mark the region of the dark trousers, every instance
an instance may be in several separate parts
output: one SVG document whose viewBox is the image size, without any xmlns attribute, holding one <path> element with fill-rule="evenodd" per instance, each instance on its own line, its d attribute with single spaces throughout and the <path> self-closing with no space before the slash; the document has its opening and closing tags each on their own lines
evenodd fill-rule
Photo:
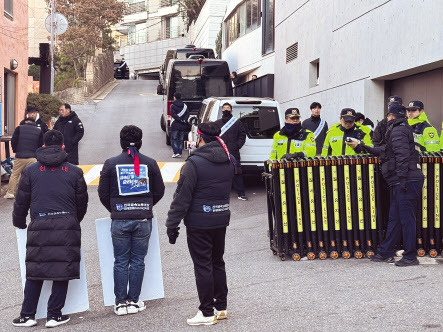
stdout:
<svg viewBox="0 0 443 332">
<path fill-rule="evenodd" d="M 24 294 L 24 300 L 22 306 L 21 312 L 21 316 L 35 316 L 40 295 L 43 283 L 43 280 L 26 280 Z M 48 301 L 47 310 L 47 318 L 51 317 L 63 315 L 61 311 L 65 304 L 66 297 L 68 289 L 69 280 L 64 281 L 53 281 L 52 290 L 51 294 Z"/>
<path fill-rule="evenodd" d="M 194 269 L 198 294 L 200 302 L 199 308 L 205 317 L 214 316 L 214 307 L 219 311 L 227 309 L 227 296 L 228 292 L 225 267 L 225 263 L 223 259 L 225 244 L 226 227 L 214 229 L 199 229 L 187 227 L 187 241 L 190 254 L 194 264 Z"/>
<path fill-rule="evenodd" d="M 232 185 L 238 196 L 245 196 L 245 190 L 244 186 L 243 175 L 241 174 L 235 174 L 233 178 Z"/>
<path fill-rule="evenodd" d="M 403 257 L 411 260 L 416 258 L 416 215 L 423 185 L 423 180 L 415 181 L 407 182 L 407 192 L 403 192 L 400 187 L 400 185 L 393 186 L 391 190 L 391 200 L 388 225 L 386 236 L 384 242 L 379 246 L 378 250 L 381 255 L 386 258 L 394 256 L 394 248 L 402 236 L 403 240 L 403 248 L 404 250 Z"/>
<path fill-rule="evenodd" d="M 183 144 L 184 140 L 184 136 L 185 132 L 180 130 L 171 130 L 171 144 L 173 151 L 174 154 L 182 154 Z"/>
</svg>

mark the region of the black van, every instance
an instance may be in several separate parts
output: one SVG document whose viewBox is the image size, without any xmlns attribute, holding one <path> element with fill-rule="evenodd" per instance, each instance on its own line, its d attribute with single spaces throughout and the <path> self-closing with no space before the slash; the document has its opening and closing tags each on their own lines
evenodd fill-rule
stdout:
<svg viewBox="0 0 443 332">
<path fill-rule="evenodd" d="M 119 79 L 129 79 L 129 68 L 124 60 L 119 62 L 114 62 L 114 78 Z"/>
<path fill-rule="evenodd" d="M 161 65 L 159 73 L 159 85 L 164 86 L 164 76 L 166 71 L 168 67 L 169 61 L 172 59 L 178 59 L 183 60 L 188 58 L 193 55 L 200 55 L 208 59 L 215 59 L 215 54 L 213 49 L 205 48 L 198 48 L 193 45 L 186 45 L 186 47 L 184 48 L 171 49 L 167 51 L 164 63 Z M 161 89 L 161 86 L 157 89 Z"/>
<path fill-rule="evenodd" d="M 198 115 L 203 100 L 211 96 L 222 97 L 233 96 L 233 91 L 228 63 L 223 60 L 201 58 L 195 59 L 191 59 L 183 60 L 173 59 L 169 61 L 168 69 L 165 74 L 165 85 L 160 94 L 165 95 L 164 100 L 163 113 L 161 119 L 161 127 L 166 133 L 166 143 L 170 146 L 170 122 L 171 118 L 170 111 L 170 107 L 173 101 L 174 92 L 180 92 L 182 96 L 182 100 L 186 103 L 191 115 Z"/>
</svg>

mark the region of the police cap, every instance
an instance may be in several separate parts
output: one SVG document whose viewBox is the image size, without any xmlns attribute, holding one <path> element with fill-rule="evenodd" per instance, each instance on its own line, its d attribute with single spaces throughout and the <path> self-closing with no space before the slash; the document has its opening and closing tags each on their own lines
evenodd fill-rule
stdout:
<svg viewBox="0 0 443 332">
<path fill-rule="evenodd" d="M 401 105 L 402 105 L 402 99 L 401 97 L 397 95 L 392 95 L 394 96 L 390 96 L 387 101 L 389 103 L 397 103 Z"/>
<path fill-rule="evenodd" d="M 340 114 L 344 121 L 355 121 L 356 113 L 354 109 L 348 108 L 343 108 Z"/>
<path fill-rule="evenodd" d="M 410 101 L 407 107 L 405 108 L 408 110 L 419 110 L 424 109 L 424 104 L 420 101 L 416 100 L 418 101 Z"/>
<path fill-rule="evenodd" d="M 285 112 L 285 117 L 296 118 L 300 118 L 300 113 L 298 108 L 288 108 Z"/>
</svg>

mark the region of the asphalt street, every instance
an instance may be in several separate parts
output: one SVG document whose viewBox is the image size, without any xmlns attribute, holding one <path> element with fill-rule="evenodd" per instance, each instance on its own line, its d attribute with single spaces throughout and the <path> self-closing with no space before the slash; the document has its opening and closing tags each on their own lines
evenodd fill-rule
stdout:
<svg viewBox="0 0 443 332">
<path fill-rule="evenodd" d="M 98 200 L 97 186 L 88 186 L 90 198 L 87 215 L 82 223 L 82 240 L 85 257 L 90 304 L 90 311 L 72 315 L 69 324 L 56 328 L 61 331 L 185 331 L 211 329 L 215 331 L 430 331 L 443 331 L 443 265 L 432 259 L 424 260 L 422 265 L 404 268 L 384 263 L 372 263 L 367 259 L 299 261 L 280 261 L 269 249 L 265 190 L 259 177 L 249 177 L 246 182 L 249 201 L 238 201 L 234 192 L 231 197 L 232 224 L 228 227 L 225 257 L 229 286 L 228 306 L 229 318 L 211 327 L 188 327 L 185 319 L 195 316 L 199 304 L 196 290 L 192 263 L 187 248 L 184 226 L 175 246 L 168 243 L 164 222 L 176 184 L 167 182 L 165 197 L 154 207 L 158 218 L 165 298 L 147 302 L 147 310 L 132 316 L 116 316 L 111 308 L 103 306 L 103 300 L 94 220 L 109 216 Z M 162 96 L 155 95 L 156 81 L 130 81 L 121 81 L 102 102 L 92 105 L 73 106 L 84 124 L 85 135 L 80 145 L 80 163 L 84 165 L 101 164 L 108 158 L 120 153 L 119 132 L 123 125 L 133 124 L 142 128 L 144 134 L 141 152 L 161 162 L 172 162 L 172 151 L 165 143 L 164 132 L 160 130 L 159 122 L 162 110 Z M 12 319 L 19 315 L 22 299 L 22 293 L 15 230 L 11 222 L 13 201 L 0 198 L 0 224 L 3 242 L 0 258 L 0 331 L 13 331 Z M 38 326 L 29 330 L 44 329 L 44 320 L 40 320 Z"/>
</svg>

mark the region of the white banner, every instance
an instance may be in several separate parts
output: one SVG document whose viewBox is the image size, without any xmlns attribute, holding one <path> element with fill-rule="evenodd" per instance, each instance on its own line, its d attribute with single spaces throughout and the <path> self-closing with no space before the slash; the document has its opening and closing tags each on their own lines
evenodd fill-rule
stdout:
<svg viewBox="0 0 443 332">
<path fill-rule="evenodd" d="M 89 309 L 89 304 L 85 266 L 83 252 L 81 249 L 80 274 L 80 279 L 70 280 L 65 305 L 62 310 L 62 314 L 71 314 L 85 311 Z M 27 229 L 17 229 L 16 231 L 18 248 L 22 282 L 23 290 L 26 282 L 26 268 L 25 263 L 26 251 Z M 44 281 L 39 301 L 36 315 L 36 319 L 47 317 L 47 303 L 51 293 L 52 287 L 52 281 Z"/>
<path fill-rule="evenodd" d="M 114 261 L 113 248 L 111 234 L 111 218 L 96 219 L 96 228 L 102 283 L 104 302 L 104 306 L 110 306 L 115 304 L 113 271 Z M 152 230 L 149 242 L 148 252 L 145 258 L 145 273 L 140 296 L 140 300 L 144 301 L 156 299 L 164 297 L 164 293 L 160 251 L 157 222 L 155 215 L 152 221 Z"/>
</svg>

